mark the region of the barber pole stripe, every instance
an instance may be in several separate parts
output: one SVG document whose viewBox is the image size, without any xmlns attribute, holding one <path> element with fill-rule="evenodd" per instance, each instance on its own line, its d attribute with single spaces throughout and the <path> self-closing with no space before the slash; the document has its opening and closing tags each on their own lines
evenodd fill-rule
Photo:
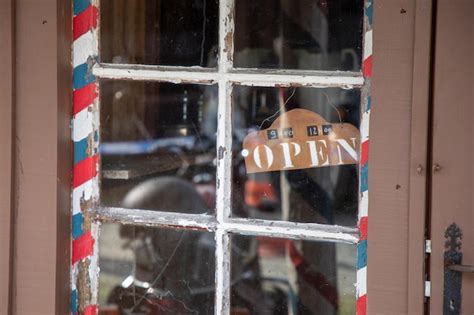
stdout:
<svg viewBox="0 0 474 315">
<path fill-rule="evenodd" d="M 78 15 L 86 9 L 91 5 L 91 1 L 89 0 L 75 0 L 73 4 L 73 15 L 76 16 Z"/>
<path fill-rule="evenodd" d="M 96 315 L 98 313 L 97 306 L 87 306 L 83 314 L 86 315 Z"/>
<path fill-rule="evenodd" d="M 94 43 L 94 38 L 97 38 L 97 33 L 96 29 L 91 31 L 88 31 L 82 35 L 76 40 L 74 41 L 73 46 L 74 55 L 73 56 L 73 67 L 79 66 L 80 64 L 87 63 L 88 58 L 92 56 L 97 56 L 97 51 L 96 47 Z"/>
<path fill-rule="evenodd" d="M 363 73 L 365 78 L 370 78 L 372 73 L 372 54 L 373 38 L 373 34 L 372 30 L 368 30 L 365 34 L 364 41 L 364 48 L 363 69 Z"/>
<path fill-rule="evenodd" d="M 79 142 L 86 138 L 94 132 L 94 113 L 85 108 L 74 116 L 72 124 L 73 129 L 72 134 L 72 138 L 74 142 Z"/>
<path fill-rule="evenodd" d="M 85 233 L 84 233 L 76 239 L 73 240 L 72 245 L 72 263 L 74 264 L 81 260 L 85 258 L 90 257 L 93 251 L 94 240 L 90 231 L 89 231 Z"/>
<path fill-rule="evenodd" d="M 366 314 L 367 312 L 367 295 L 365 295 L 361 297 L 357 300 L 356 307 L 356 313 L 359 314 Z"/>
<path fill-rule="evenodd" d="M 365 240 L 367 239 L 367 235 L 368 217 L 366 216 L 363 217 L 362 216 L 359 222 L 360 240 L 361 241 Z"/>
<path fill-rule="evenodd" d="M 74 149 L 73 147 L 74 153 L 74 165 L 78 164 L 78 163 L 87 158 L 88 154 L 89 138 L 85 138 L 79 141 L 75 142 L 74 143 Z"/>
<path fill-rule="evenodd" d="M 97 155 L 92 157 L 88 157 L 74 165 L 73 174 L 73 189 L 95 178 L 97 174 L 97 169 L 98 157 Z"/>
<path fill-rule="evenodd" d="M 98 19 L 98 10 L 96 6 L 90 4 L 86 9 L 77 15 L 73 19 L 73 40 L 75 41 L 82 35 L 89 31 L 93 31 L 93 30 L 97 29 Z"/>
<path fill-rule="evenodd" d="M 373 13 L 373 0 L 365 0 L 364 37 L 364 46 L 362 68 L 362 72 L 365 79 L 362 95 L 361 122 L 360 128 L 361 136 L 361 151 L 359 179 L 360 180 L 359 221 L 358 225 L 360 238 L 357 248 L 357 259 L 356 310 L 357 315 L 367 315 L 367 260 L 368 208 L 368 176 L 369 138 L 369 123 L 372 103 L 372 99 L 370 93 L 370 81 L 372 74 L 373 33 L 372 27 Z"/>
<path fill-rule="evenodd" d="M 368 161 L 368 153 L 369 141 L 367 140 L 361 144 L 361 162 L 360 160 L 361 165 L 366 165 Z"/>
<path fill-rule="evenodd" d="M 81 212 L 74 214 L 72 217 L 72 236 L 73 240 L 74 240 L 80 237 L 84 232 L 83 228 L 84 218 L 82 212 Z"/>
<path fill-rule="evenodd" d="M 77 90 L 73 91 L 73 116 L 74 116 L 90 105 L 93 105 L 94 100 L 96 100 L 98 93 L 98 87 L 97 83 L 93 82 L 93 83 L 87 85 Z"/>
<path fill-rule="evenodd" d="M 97 244 L 96 239 L 98 232 L 97 224 L 91 222 L 91 208 L 98 196 L 98 174 L 99 160 L 97 152 L 98 128 L 98 103 L 98 87 L 97 80 L 92 73 L 92 67 L 98 55 L 98 15 L 97 0 L 74 0 L 73 7 L 73 45 L 72 49 L 73 81 L 73 102 L 72 135 L 74 154 L 72 205 L 72 222 L 71 291 L 71 315 L 94 315 L 98 314 L 97 299 Z"/>
</svg>

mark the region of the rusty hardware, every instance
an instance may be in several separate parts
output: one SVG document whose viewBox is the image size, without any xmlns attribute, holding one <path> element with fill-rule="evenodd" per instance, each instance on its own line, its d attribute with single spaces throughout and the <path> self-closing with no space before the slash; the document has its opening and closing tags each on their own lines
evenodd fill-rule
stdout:
<svg viewBox="0 0 474 315">
<path fill-rule="evenodd" d="M 461 314 L 461 305 L 462 273 L 465 272 L 460 270 L 467 266 L 461 265 L 463 256 L 461 250 L 462 242 L 462 232 L 458 225 L 453 223 L 445 230 L 444 273 L 443 311 L 443 315 L 457 315 Z"/>
<path fill-rule="evenodd" d="M 474 273 L 474 265 L 463 265 L 454 264 L 446 266 L 448 270 L 464 273 Z"/>
<path fill-rule="evenodd" d="M 443 168 L 437 163 L 436 162 L 433 166 L 433 171 L 434 173 L 438 172 Z"/>
</svg>

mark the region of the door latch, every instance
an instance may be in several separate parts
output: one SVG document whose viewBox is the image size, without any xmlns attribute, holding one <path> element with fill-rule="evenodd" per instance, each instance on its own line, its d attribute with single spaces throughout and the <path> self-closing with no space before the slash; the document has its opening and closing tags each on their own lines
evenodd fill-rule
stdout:
<svg viewBox="0 0 474 315">
<path fill-rule="evenodd" d="M 468 265 L 455 264 L 451 265 L 446 266 L 449 270 L 464 273 L 474 273 L 474 265 Z"/>
<path fill-rule="evenodd" d="M 453 223 L 445 230 L 444 272 L 443 313 L 445 315 L 457 315 L 461 314 L 461 306 L 462 272 L 474 272 L 474 266 L 468 266 L 462 265 L 462 254 L 461 250 L 462 242 L 462 232 L 458 225 Z"/>
</svg>

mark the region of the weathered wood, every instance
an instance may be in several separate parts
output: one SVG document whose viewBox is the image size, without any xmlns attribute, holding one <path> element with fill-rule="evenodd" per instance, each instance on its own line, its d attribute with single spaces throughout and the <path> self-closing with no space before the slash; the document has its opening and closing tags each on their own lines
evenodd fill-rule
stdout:
<svg viewBox="0 0 474 315">
<path fill-rule="evenodd" d="M 93 72 L 95 76 L 102 78 L 117 79 L 141 80 L 168 82 L 179 84 L 182 83 L 215 84 L 221 80 L 227 80 L 241 85 L 270 87 L 275 86 L 282 87 L 286 86 L 303 87 L 335 87 L 352 88 L 362 86 L 363 81 L 362 73 L 336 71 L 332 72 L 325 71 L 285 70 L 269 70 L 243 69 L 234 70 L 225 73 L 217 72 L 213 69 L 194 67 L 187 68 L 181 67 L 151 66 L 139 65 L 118 65 L 102 64 L 94 67 Z"/>
<path fill-rule="evenodd" d="M 411 123 L 411 102 L 413 82 L 413 70 L 415 1 L 374 1 L 374 53 L 372 87 L 372 98 L 373 106 L 370 125 L 369 180 L 370 192 L 369 196 L 368 267 L 368 314 L 407 314 L 408 293 L 408 231 L 409 221 L 408 216 L 410 143 Z"/>
<path fill-rule="evenodd" d="M 430 265 L 432 288 L 430 306 L 432 315 L 449 314 L 456 314 L 456 312 L 443 312 L 444 306 L 450 310 L 458 310 L 457 314 L 474 314 L 474 279 L 471 274 L 462 274 L 462 286 L 460 312 L 456 301 L 443 301 L 445 294 L 455 298 L 453 286 L 451 292 L 443 292 L 444 283 L 445 265 L 442 254 L 450 247 L 446 243 L 444 232 L 453 222 L 462 230 L 462 264 L 469 265 L 474 264 L 474 168 L 473 164 L 474 158 L 473 142 L 474 134 L 473 120 L 474 112 L 474 81 L 472 75 L 474 67 L 474 2 L 469 0 L 439 0 L 436 15 L 436 27 L 433 98 L 433 123 L 432 164 L 429 169 L 432 173 L 431 224 L 432 251 Z M 434 168 L 436 164 L 440 165 L 438 170 Z"/>
<path fill-rule="evenodd" d="M 12 197 L 12 172 L 13 162 L 12 139 L 13 132 L 14 90 L 14 37 L 14 31 L 13 0 L 0 0 L 0 40 L 2 47 L 0 50 L 0 70 L 2 74 L 2 78 L 0 81 L 0 115 L 1 119 L 0 128 L 0 145 L 2 149 L 0 151 L 0 174 L 2 174 L 2 179 L 0 182 L 0 288 L 0 314 L 5 314 L 9 313 L 9 302 L 11 295 L 10 287 L 12 278 L 10 259 L 11 244 L 12 238 L 11 231 Z"/>
</svg>

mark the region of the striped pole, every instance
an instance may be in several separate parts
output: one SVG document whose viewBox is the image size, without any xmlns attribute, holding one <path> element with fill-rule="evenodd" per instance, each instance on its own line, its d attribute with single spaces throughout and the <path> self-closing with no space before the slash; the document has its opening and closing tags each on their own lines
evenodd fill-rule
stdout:
<svg viewBox="0 0 474 315">
<path fill-rule="evenodd" d="M 98 314 L 97 301 L 97 281 L 98 277 L 97 254 L 97 243 L 98 225 L 92 222 L 91 213 L 93 205 L 98 199 L 98 152 L 97 148 L 98 140 L 98 86 L 96 78 L 92 75 L 92 68 L 98 56 L 98 42 L 97 38 L 98 14 L 97 0 L 74 0 L 73 9 L 73 54 L 72 58 L 73 68 L 73 102 L 72 135 L 74 151 L 72 210 L 72 224 L 71 315 L 94 315 Z"/>
<path fill-rule="evenodd" d="M 372 57 L 373 35 L 372 28 L 373 4 L 373 0 L 365 0 L 364 34 L 363 59 L 362 72 L 364 76 L 365 82 L 362 94 L 362 102 L 361 111 L 362 113 L 360 130 L 361 136 L 360 182 L 359 220 L 358 227 L 359 227 L 360 239 L 357 248 L 357 276 L 356 296 L 357 294 L 356 311 L 357 315 L 367 315 L 367 240 L 368 218 L 368 163 L 369 141 L 369 122 L 372 102 L 370 93 L 372 69 Z"/>
</svg>

